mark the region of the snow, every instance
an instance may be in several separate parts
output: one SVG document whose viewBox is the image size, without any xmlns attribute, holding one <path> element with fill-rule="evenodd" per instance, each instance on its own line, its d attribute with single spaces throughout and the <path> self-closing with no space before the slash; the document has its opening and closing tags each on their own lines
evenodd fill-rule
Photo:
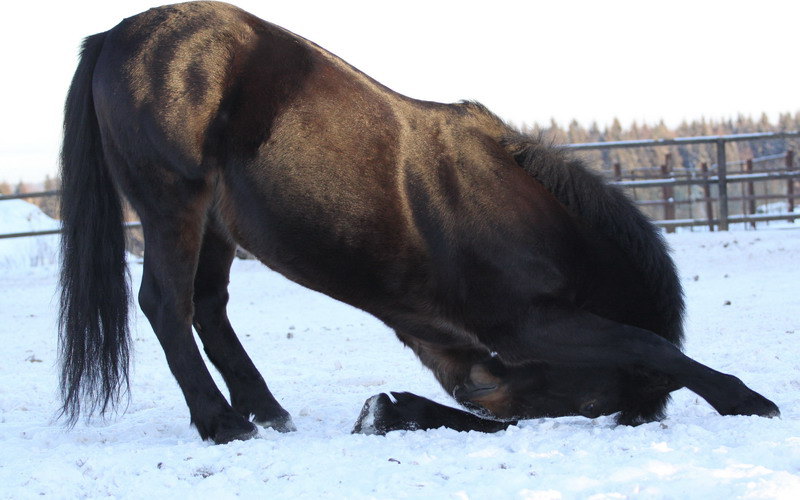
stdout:
<svg viewBox="0 0 800 500">
<path fill-rule="evenodd" d="M 684 389 L 675 393 L 666 420 L 633 428 L 615 426 L 610 416 L 592 420 L 575 417 L 526 421 L 497 434 L 461 433 L 446 429 L 390 433 L 385 436 L 349 434 L 366 398 L 383 391 L 406 390 L 451 405 L 431 375 L 383 324 L 364 313 L 299 287 L 253 261 L 236 261 L 232 272 L 230 318 L 276 397 L 292 415 L 299 431 L 286 434 L 261 429 L 259 439 L 217 446 L 201 440 L 189 424 L 188 411 L 149 324 L 138 309 L 132 324 L 135 350 L 132 389 L 126 413 L 105 422 L 83 423 L 68 431 L 54 420 L 57 404 L 56 344 L 57 270 L 47 258 L 33 266 L 28 253 L 39 247 L 33 238 L 12 241 L 19 251 L 13 263 L 0 270 L 0 498 L 133 498 L 454 498 L 593 499 L 644 498 L 796 498 L 800 489 L 800 324 L 797 313 L 800 241 L 799 229 L 767 229 L 725 233 L 681 233 L 668 236 L 688 298 L 687 354 L 719 370 L 734 374 L 781 406 L 782 418 L 722 417 L 700 398 Z M 137 288 L 142 265 L 131 259 L 131 275 Z M 11 259 L 7 246 L 0 258 Z"/>
<path fill-rule="evenodd" d="M 49 235 L 32 238 L 14 239 L 0 239 L 0 270 L 16 267 L 32 267 L 54 265 L 58 260 L 59 237 L 55 235 Z M 48 230 L 59 228 L 59 223 L 46 215 L 34 204 L 19 200 L 4 200 L 0 206 L 0 234 L 6 234 Z"/>
</svg>

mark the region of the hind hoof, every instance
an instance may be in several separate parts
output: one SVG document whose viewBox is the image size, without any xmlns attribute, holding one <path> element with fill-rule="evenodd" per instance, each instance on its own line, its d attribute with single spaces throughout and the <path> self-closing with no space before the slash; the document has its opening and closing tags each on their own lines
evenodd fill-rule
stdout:
<svg viewBox="0 0 800 500">
<path fill-rule="evenodd" d="M 222 429 L 218 430 L 212 437 L 213 442 L 216 444 L 226 444 L 235 441 L 242 441 L 251 439 L 257 437 L 258 431 L 254 424 L 248 421 L 243 421 L 242 425 L 230 428 Z"/>
<path fill-rule="evenodd" d="M 288 413 L 276 418 L 265 420 L 254 420 L 254 423 L 264 428 L 270 428 L 282 433 L 294 432 L 298 430 L 291 417 Z"/>
</svg>

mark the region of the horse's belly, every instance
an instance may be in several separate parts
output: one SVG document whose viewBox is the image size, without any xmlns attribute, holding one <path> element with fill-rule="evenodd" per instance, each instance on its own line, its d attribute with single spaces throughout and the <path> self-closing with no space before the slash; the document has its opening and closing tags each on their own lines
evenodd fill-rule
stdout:
<svg viewBox="0 0 800 500">
<path fill-rule="evenodd" d="M 219 205 L 222 218 L 236 240 L 264 263 L 293 281 L 362 308 L 369 302 L 394 298 L 417 286 L 414 280 L 421 280 L 422 266 L 421 252 L 408 235 L 409 230 L 391 192 L 357 178 L 347 179 L 342 171 L 329 176 L 313 168 L 299 169 L 283 166 L 265 169 L 255 167 L 246 180 L 239 179 L 227 182 Z"/>
</svg>

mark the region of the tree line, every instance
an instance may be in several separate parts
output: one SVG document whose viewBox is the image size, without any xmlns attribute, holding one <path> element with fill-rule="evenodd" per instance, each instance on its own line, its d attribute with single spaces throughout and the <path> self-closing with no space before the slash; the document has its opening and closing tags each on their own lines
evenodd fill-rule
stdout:
<svg viewBox="0 0 800 500">
<path fill-rule="evenodd" d="M 670 139 L 680 137 L 707 136 L 800 130 L 800 113 L 782 113 L 774 122 L 764 113 L 757 119 L 742 115 L 734 119 L 718 120 L 701 119 L 682 123 L 676 127 L 669 127 L 662 121 L 655 125 L 633 123 L 625 129 L 617 119 L 602 129 L 595 124 L 586 127 L 574 120 L 564 127 L 553 120 L 548 126 L 535 125 L 526 128 L 526 132 L 541 136 L 556 144 L 655 139 Z M 700 144 L 665 147 L 649 147 L 595 151 L 581 151 L 581 155 L 591 166 L 603 170 L 610 170 L 615 163 L 619 163 L 624 175 L 637 168 L 658 166 L 662 164 L 667 153 L 671 154 L 674 168 L 698 169 L 703 162 L 710 167 L 716 163 L 716 144 Z M 736 142 L 728 145 L 726 151 L 727 160 L 732 163 L 743 162 L 749 159 L 784 153 L 790 149 L 797 151 L 800 147 L 800 138 Z"/>
</svg>

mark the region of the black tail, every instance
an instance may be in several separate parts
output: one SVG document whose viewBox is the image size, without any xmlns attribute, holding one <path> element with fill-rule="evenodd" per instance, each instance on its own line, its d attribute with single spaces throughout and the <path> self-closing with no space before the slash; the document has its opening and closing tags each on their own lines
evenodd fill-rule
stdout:
<svg viewBox="0 0 800 500">
<path fill-rule="evenodd" d="M 65 105 L 64 134 L 61 156 L 61 215 L 63 227 L 61 264 L 61 302 L 59 328 L 61 375 L 62 414 L 74 425 L 82 411 L 88 416 L 98 410 L 102 414 L 116 406 L 121 393 L 128 390 L 129 338 L 127 319 L 130 294 L 128 286 L 122 209 L 119 197 L 105 163 L 93 100 L 92 83 L 94 69 L 104 43 L 105 33 L 87 37 L 83 45 L 81 59 L 71 84 Z"/>
</svg>

